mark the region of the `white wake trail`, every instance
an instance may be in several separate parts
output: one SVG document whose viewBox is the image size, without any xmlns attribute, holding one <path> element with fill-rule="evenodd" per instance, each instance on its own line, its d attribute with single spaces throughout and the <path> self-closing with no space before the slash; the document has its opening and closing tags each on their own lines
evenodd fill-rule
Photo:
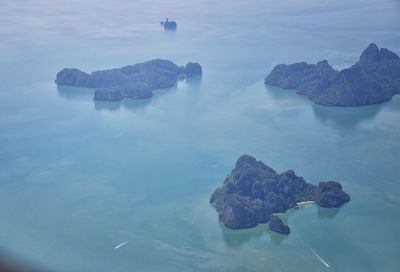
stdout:
<svg viewBox="0 0 400 272">
<path fill-rule="evenodd" d="M 328 268 L 331 266 L 317 254 L 314 249 L 310 247 L 310 246 L 306 244 L 307 246 L 311 251 L 318 259 L 321 263 L 322 263 Z"/>
<path fill-rule="evenodd" d="M 298 236 L 297 236 L 302 243 L 310 250 L 313 254 L 325 267 L 329 268 L 330 266 L 314 249 L 301 238 Z"/>
<path fill-rule="evenodd" d="M 118 244 L 117 247 L 116 245 L 114 249 L 118 249 L 123 246 L 127 244 L 129 241 L 129 240 L 124 242 L 120 244 Z"/>
</svg>

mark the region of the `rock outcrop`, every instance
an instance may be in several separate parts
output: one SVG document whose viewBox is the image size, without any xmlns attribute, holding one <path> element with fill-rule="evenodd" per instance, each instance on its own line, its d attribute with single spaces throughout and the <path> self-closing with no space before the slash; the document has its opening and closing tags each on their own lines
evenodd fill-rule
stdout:
<svg viewBox="0 0 400 272">
<path fill-rule="evenodd" d="M 77 69 L 64 69 L 57 74 L 55 82 L 59 85 L 66 85 L 79 87 L 96 88 L 94 100 L 113 101 L 119 101 L 125 99 L 144 99 L 152 97 L 153 93 L 152 91 L 157 89 L 173 87 L 177 82 L 177 80 L 186 77 L 202 76 L 202 69 L 199 63 L 188 63 L 185 67 L 179 66 L 168 60 L 157 59 L 146 62 L 109 70 L 97 71 L 90 74 L 81 71 Z"/>
<path fill-rule="evenodd" d="M 202 68 L 200 64 L 196 63 L 189 62 L 185 67 L 184 69 L 185 73 L 188 77 L 193 77 L 202 75 Z"/>
<path fill-rule="evenodd" d="M 242 155 L 237 161 L 235 167 L 225 180 L 222 187 L 216 189 L 210 197 L 210 202 L 218 212 L 220 221 L 227 227 L 233 229 L 248 228 L 256 226 L 259 223 L 267 223 L 271 218 L 273 214 L 286 212 L 288 209 L 296 207 L 298 202 L 309 201 L 315 201 L 318 205 L 329 208 L 332 207 L 339 207 L 350 200 L 350 197 L 343 191 L 340 183 L 333 181 L 321 182 L 317 185 L 309 184 L 301 177 L 297 176 L 293 170 L 289 170 L 279 174 L 273 169 L 262 162 L 249 155 Z"/>
<path fill-rule="evenodd" d="M 164 29 L 167 30 L 171 30 L 175 31 L 177 28 L 177 23 L 174 21 L 170 21 L 167 17 L 165 21 L 161 21 L 161 23 L 159 24 L 163 25 Z"/>
<path fill-rule="evenodd" d="M 338 71 L 333 69 L 325 59 L 315 64 L 310 64 L 302 62 L 289 65 L 281 64 L 274 67 L 272 71 L 265 79 L 265 84 L 277 86 L 287 89 L 296 89 L 298 94 L 305 95 L 313 101 L 318 104 L 329 106 L 359 106 L 382 103 L 391 99 L 393 95 L 400 93 L 400 60 L 399 56 L 385 48 L 378 48 L 373 42 L 364 50 L 359 59 L 359 61 L 349 68 Z"/>
<path fill-rule="evenodd" d="M 290 228 L 282 222 L 282 221 L 279 216 L 275 215 L 272 215 L 270 220 L 268 224 L 270 230 L 283 234 L 289 234 L 290 232 Z"/>
</svg>

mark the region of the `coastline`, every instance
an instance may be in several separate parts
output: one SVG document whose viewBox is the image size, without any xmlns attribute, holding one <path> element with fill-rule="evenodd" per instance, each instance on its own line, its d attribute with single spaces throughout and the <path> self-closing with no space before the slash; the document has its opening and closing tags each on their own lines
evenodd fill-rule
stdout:
<svg viewBox="0 0 400 272">
<path fill-rule="evenodd" d="M 297 202 L 296 205 L 302 205 L 309 204 L 313 204 L 316 202 L 314 201 L 300 201 L 302 202 Z"/>
</svg>

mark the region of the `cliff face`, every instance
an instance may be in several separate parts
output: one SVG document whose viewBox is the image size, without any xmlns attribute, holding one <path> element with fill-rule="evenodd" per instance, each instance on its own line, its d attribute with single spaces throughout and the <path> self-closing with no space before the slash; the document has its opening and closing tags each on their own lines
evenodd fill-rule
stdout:
<svg viewBox="0 0 400 272">
<path fill-rule="evenodd" d="M 288 65 L 282 64 L 275 66 L 271 73 L 265 79 L 265 83 L 281 87 L 287 89 L 296 89 L 299 94 L 305 95 L 318 104 L 330 106 L 359 106 L 382 103 L 391 99 L 393 95 L 400 93 L 400 59 L 396 54 L 384 48 L 379 49 L 375 44 L 370 44 L 362 53 L 358 62 L 348 69 L 344 69 L 340 72 L 333 69 L 326 60 L 321 61 L 316 64 L 308 64 L 304 62 Z"/>
<path fill-rule="evenodd" d="M 286 211 L 291 208 L 295 207 L 297 202 L 308 201 L 314 201 L 319 205 L 325 207 L 339 207 L 344 203 L 349 201 L 350 197 L 343 191 L 340 183 L 334 181 L 324 182 L 320 182 L 318 186 L 308 183 L 301 177 L 297 176 L 293 170 L 289 170 L 280 174 L 276 173 L 276 171 L 263 163 L 248 155 L 242 155 L 237 161 L 235 167 L 225 180 L 222 187 L 216 189 L 210 198 L 210 202 L 215 208 L 219 215 L 219 219 L 223 222 L 226 227 L 234 229 L 254 227 L 259 223 L 267 223 L 271 218 L 274 213 L 281 213 Z"/>
<path fill-rule="evenodd" d="M 64 69 L 57 74 L 55 82 L 59 85 L 65 85 L 92 88 L 96 88 L 94 100 L 119 101 L 127 98 L 134 99 L 140 99 L 151 98 L 153 90 L 164 88 L 168 88 L 174 86 L 179 78 L 186 77 L 201 76 L 202 69 L 199 63 L 188 63 L 185 68 L 179 66 L 168 60 L 157 59 L 146 62 L 109 70 L 98 71 L 88 74 L 77 69 Z"/>
</svg>

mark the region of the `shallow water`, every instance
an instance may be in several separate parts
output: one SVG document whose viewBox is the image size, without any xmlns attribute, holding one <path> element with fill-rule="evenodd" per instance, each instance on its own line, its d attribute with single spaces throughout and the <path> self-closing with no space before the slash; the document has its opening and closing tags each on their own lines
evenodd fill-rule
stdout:
<svg viewBox="0 0 400 272">
<path fill-rule="evenodd" d="M 337 108 L 317 106 L 296 92 L 263 85 L 263 79 L 275 64 L 304 60 L 312 62 L 325 58 L 337 68 L 347 67 L 356 61 L 361 51 L 371 41 L 400 53 L 400 4 L 396 1 L 308 1 L 299 6 L 296 1 L 254 1 L 250 3 L 198 1 L 148 1 L 122 2 L 94 1 L 83 4 L 72 1 L 2 1 L 0 12 L 1 63 L 0 74 L 0 244 L 3 252 L 58 271 L 326 271 L 399 271 L 397 233 L 400 226 L 400 194 L 398 162 L 400 158 L 400 96 L 385 104 L 358 108 Z M 251 154 L 279 171 L 292 169 L 312 183 L 330 179 L 340 181 L 353 200 L 340 209 L 324 209 L 311 204 L 283 215 L 293 231 L 288 237 L 272 233 L 263 225 L 251 230 L 231 231 L 220 225 L 216 213 L 208 203 L 209 196 L 231 170 L 236 159 L 243 153 Z M 202 79 L 179 82 L 175 88 L 159 91 L 149 100 L 114 103 L 94 103 L 89 89 L 56 86 L 53 82 L 56 72 L 65 67 L 75 67 L 88 71 L 122 66 L 154 58 L 168 58 L 183 66 L 188 61 L 199 61 L 205 70 Z M 164 32 L 158 23 L 167 15 L 178 22 L 178 32 Z"/>
</svg>

